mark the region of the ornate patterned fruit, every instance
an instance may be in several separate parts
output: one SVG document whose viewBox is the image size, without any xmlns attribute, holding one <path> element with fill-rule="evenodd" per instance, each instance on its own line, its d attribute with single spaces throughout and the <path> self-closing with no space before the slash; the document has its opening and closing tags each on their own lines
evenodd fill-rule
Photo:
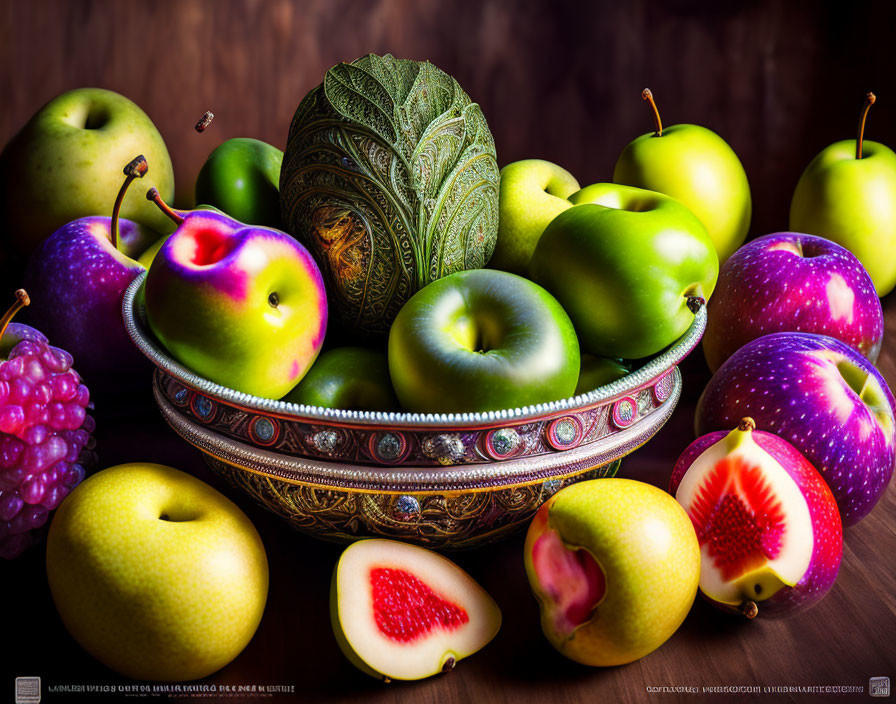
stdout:
<svg viewBox="0 0 896 704">
<path fill-rule="evenodd" d="M 694 524 L 701 549 L 700 591 L 712 602 L 728 610 L 737 610 L 752 618 L 759 612 L 765 615 L 780 615 L 810 606 L 823 597 L 835 581 L 842 555 L 842 528 L 835 498 L 819 473 L 791 444 L 770 433 L 755 430 L 753 419 L 745 418 L 733 432 L 719 431 L 698 438 L 685 451 L 676 464 L 669 489 L 686 510 Z"/>
<path fill-rule="evenodd" d="M 452 669 L 457 661 L 481 649 L 495 636 L 501 623 L 501 614 L 493 600 L 471 577 L 449 560 L 423 548 L 391 540 L 373 539 L 359 541 L 348 547 L 341 556 L 334 573 L 331 591 L 331 613 L 333 629 L 340 647 L 353 664 L 369 674 L 384 679 L 415 680 Z"/>
<path fill-rule="evenodd" d="M 471 101 L 456 80 L 430 63 L 371 54 L 348 64 L 334 66 L 300 104 L 291 125 L 281 173 L 281 202 L 285 227 L 312 251 L 326 276 L 331 303 L 341 323 L 365 333 L 385 333 L 402 304 L 425 284 L 455 271 L 483 267 L 492 254 L 497 234 L 499 177 L 494 142 L 480 107 Z"/>
</svg>

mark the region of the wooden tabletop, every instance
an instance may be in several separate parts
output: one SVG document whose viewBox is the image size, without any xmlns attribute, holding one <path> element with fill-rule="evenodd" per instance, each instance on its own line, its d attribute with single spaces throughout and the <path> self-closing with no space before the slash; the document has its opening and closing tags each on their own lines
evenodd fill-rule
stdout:
<svg viewBox="0 0 896 704">
<path fill-rule="evenodd" d="M 147 390 L 134 398 L 98 405 L 97 441 L 103 467 L 129 461 L 162 462 L 196 474 L 232 498 L 249 514 L 263 537 L 270 565 L 270 589 L 265 615 L 253 641 L 235 661 L 202 683 L 217 686 L 281 686 L 294 693 L 238 693 L 230 701 L 435 702 L 531 702 L 548 703 L 719 700 L 733 696 L 702 691 L 704 687 L 785 687 L 864 686 L 863 694 L 824 695 L 816 692 L 766 693 L 759 696 L 778 701 L 867 700 L 869 677 L 890 676 L 896 684 L 896 575 L 896 492 L 891 486 L 870 516 L 845 532 L 844 557 L 837 583 L 825 599 L 811 610 L 788 619 L 747 621 L 721 614 L 698 599 L 681 629 L 658 651 L 628 666 L 596 670 L 570 662 L 553 650 L 540 631 L 537 605 L 529 590 L 522 559 L 523 535 L 515 535 L 501 544 L 452 556 L 494 596 L 503 613 L 503 625 L 495 640 L 481 652 L 461 662 L 453 673 L 413 683 L 383 684 L 355 670 L 338 650 L 329 622 L 330 574 L 342 548 L 297 534 L 210 473 L 197 451 L 182 442 L 162 421 Z M 45 701 L 117 701 L 121 694 L 53 694 L 53 685 L 133 685 L 95 662 L 69 637 L 58 618 L 47 587 L 44 565 L 44 548 L 42 544 L 15 562 L 2 564 L 4 657 L 8 688 L 14 676 L 41 675 Z M 670 421 L 651 442 L 624 460 L 620 475 L 666 486 L 675 459 L 693 437 L 692 422 L 696 400 L 709 375 L 698 350 L 684 365 L 684 396 Z M 896 297 L 884 301 L 887 328 L 879 365 L 890 385 L 896 387 Z M 190 702 L 199 695 L 163 695 Z"/>
</svg>

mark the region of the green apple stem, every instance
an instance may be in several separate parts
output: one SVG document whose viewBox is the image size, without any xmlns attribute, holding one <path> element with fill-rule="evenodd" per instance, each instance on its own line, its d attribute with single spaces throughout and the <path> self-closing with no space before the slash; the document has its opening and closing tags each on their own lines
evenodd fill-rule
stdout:
<svg viewBox="0 0 896 704">
<path fill-rule="evenodd" d="M 153 201 L 162 212 L 174 222 L 178 226 L 184 222 L 184 218 L 178 214 L 165 203 L 155 187 L 148 189 L 146 196 L 147 200 Z"/>
<path fill-rule="evenodd" d="M 15 303 L 7 310 L 0 320 L 0 339 L 5 332 L 8 325 L 19 310 L 24 307 L 30 305 L 30 298 L 24 289 L 18 289 L 15 293 L 16 299 Z"/>
<path fill-rule="evenodd" d="M 206 111 L 199 120 L 196 124 L 194 128 L 196 132 L 201 133 L 210 125 L 214 118 L 214 114 L 210 111 Z"/>
<path fill-rule="evenodd" d="M 111 238 L 113 246 L 117 251 L 119 248 L 119 220 L 121 207 L 126 193 L 132 181 L 137 178 L 141 178 L 148 172 L 148 165 L 144 155 L 138 155 L 124 167 L 123 172 L 126 177 L 117 195 L 112 214 L 111 229 Z"/>
<path fill-rule="evenodd" d="M 872 92 L 868 92 L 865 97 L 865 101 L 859 126 L 856 150 L 856 159 L 863 159 L 863 142 L 866 119 L 871 106 L 876 102 L 876 95 Z"/>
<path fill-rule="evenodd" d="M 655 123 L 655 137 L 662 137 L 663 128 L 659 112 L 653 97 L 652 91 L 648 88 L 645 88 L 642 92 L 642 99 L 648 102 L 652 109 Z"/>
</svg>

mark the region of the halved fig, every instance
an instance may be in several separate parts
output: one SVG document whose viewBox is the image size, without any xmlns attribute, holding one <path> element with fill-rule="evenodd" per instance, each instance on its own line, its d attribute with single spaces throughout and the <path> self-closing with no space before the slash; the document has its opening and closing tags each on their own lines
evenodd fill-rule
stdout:
<svg viewBox="0 0 896 704">
<path fill-rule="evenodd" d="M 737 610 L 751 618 L 757 614 L 780 615 L 810 606 L 826 594 L 835 581 L 842 555 L 842 526 L 834 496 L 817 470 L 791 445 L 774 434 L 755 430 L 755 422 L 746 417 L 733 432 L 714 432 L 696 439 L 682 454 L 673 471 L 670 490 L 685 509 L 694 524 L 701 550 L 700 590 L 707 599 L 726 610 Z"/>
<path fill-rule="evenodd" d="M 495 636 L 501 624 L 501 613 L 494 601 L 466 572 L 449 560 L 427 549 L 387 539 L 369 539 L 353 543 L 342 554 L 335 568 L 331 589 L 331 621 L 338 643 L 349 660 L 364 672 L 382 679 L 414 680 L 451 670 L 459 660 L 480 650 Z"/>
</svg>

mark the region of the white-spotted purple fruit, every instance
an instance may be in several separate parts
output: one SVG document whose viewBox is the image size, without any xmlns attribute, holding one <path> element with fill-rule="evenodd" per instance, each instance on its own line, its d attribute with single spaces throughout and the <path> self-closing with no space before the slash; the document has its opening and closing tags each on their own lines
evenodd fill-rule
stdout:
<svg viewBox="0 0 896 704">
<path fill-rule="evenodd" d="M 0 557 L 7 559 L 15 558 L 34 542 L 37 533 L 47 521 L 49 514 L 85 476 L 83 460 L 92 443 L 93 418 L 86 414 L 91 395 L 72 365 L 72 357 L 67 351 L 50 346 L 44 334 L 28 326 L 9 323 L 14 314 L 29 303 L 28 295 L 21 289 L 16 292 L 17 301 L 0 320 L 0 461 Z"/>
</svg>

